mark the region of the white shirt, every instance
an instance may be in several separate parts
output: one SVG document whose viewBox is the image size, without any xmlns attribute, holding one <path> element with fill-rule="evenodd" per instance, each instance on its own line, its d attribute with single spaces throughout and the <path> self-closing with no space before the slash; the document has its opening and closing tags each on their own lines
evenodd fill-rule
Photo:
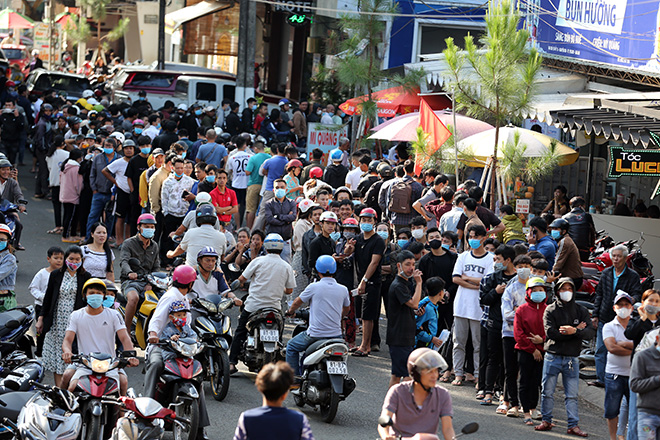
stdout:
<svg viewBox="0 0 660 440">
<path fill-rule="evenodd" d="M 46 158 L 46 162 L 48 167 L 49 173 L 49 187 L 60 186 L 60 175 L 61 167 L 62 163 L 66 161 L 69 156 L 69 152 L 64 149 L 56 149 L 52 156 Z"/>
<path fill-rule="evenodd" d="M 347 173 L 345 181 L 346 185 L 349 189 L 354 190 L 358 187 L 361 177 L 365 173 L 358 167 Z"/>
<path fill-rule="evenodd" d="M 39 271 L 35 275 L 29 286 L 29 290 L 32 295 L 35 299 L 35 304 L 40 306 L 43 305 L 43 300 L 47 287 L 50 273 L 44 268 Z"/>
<path fill-rule="evenodd" d="M 159 135 L 160 130 L 155 126 L 151 125 L 143 131 L 143 134 L 150 137 L 152 141 L 155 137 Z"/>
<path fill-rule="evenodd" d="M 169 320 L 169 309 L 171 304 L 176 301 L 184 301 L 189 305 L 187 297 L 182 294 L 179 289 L 175 287 L 172 287 L 166 291 L 160 299 L 153 313 L 148 329 L 148 333 L 155 332 L 159 337 Z M 187 318 L 188 322 L 191 322 L 191 314 L 187 312 Z"/>
<path fill-rule="evenodd" d="M 181 241 L 180 246 L 186 253 L 186 263 L 194 268 L 197 268 L 197 255 L 200 250 L 207 246 L 213 247 L 220 256 L 224 255 L 227 246 L 225 234 L 217 230 L 212 225 L 204 224 L 199 227 L 188 230 Z"/>
<path fill-rule="evenodd" d="M 341 336 L 342 308 L 350 306 L 350 301 L 348 289 L 344 286 L 340 284 L 333 278 L 325 277 L 319 281 L 308 285 L 300 295 L 300 299 L 305 303 L 310 303 L 310 308 L 309 327 L 306 333 L 311 337 L 328 338 Z"/>
<path fill-rule="evenodd" d="M 320 123 L 324 125 L 334 125 L 334 122 L 331 115 L 328 113 L 324 112 L 321 118 Z"/>
<path fill-rule="evenodd" d="M 201 298 L 205 298 L 211 295 L 221 295 L 225 293 L 218 291 L 218 281 L 213 275 L 209 275 L 209 278 L 206 282 L 203 278 L 202 275 L 198 273 L 197 277 L 193 286 L 193 291 L 185 295 L 191 300 L 198 297 Z"/>
<path fill-rule="evenodd" d="M 631 355 L 624 356 L 620 355 L 616 355 L 608 351 L 607 356 L 607 360 L 605 372 L 608 374 L 612 374 L 629 377 L 630 376 L 631 362 Z M 625 329 L 616 317 L 610 322 L 605 324 L 602 331 L 603 340 L 610 338 L 614 338 L 616 342 L 631 342 L 624 334 Z"/>
<path fill-rule="evenodd" d="M 294 289 L 296 285 L 293 269 L 288 263 L 281 259 L 280 255 L 272 253 L 254 259 L 248 265 L 242 275 L 247 279 L 252 281 L 249 287 L 249 295 L 245 302 L 245 310 L 251 313 L 269 307 L 281 309 L 281 300 L 284 294 L 284 289 Z"/>
<path fill-rule="evenodd" d="M 178 181 L 175 177 L 173 173 L 163 182 L 163 185 L 161 191 L 161 209 L 164 215 L 172 215 L 176 217 L 184 217 L 188 211 L 191 202 L 185 201 L 182 197 L 183 191 L 190 191 L 195 181 L 190 177 L 184 174 Z"/>
<path fill-rule="evenodd" d="M 250 155 L 247 151 L 237 151 L 228 158 L 227 167 L 226 165 L 227 170 L 231 172 L 232 176 L 232 187 L 236 189 L 243 189 L 247 188 L 249 177 L 245 172 Z"/>
<path fill-rule="evenodd" d="M 79 353 L 86 354 L 97 352 L 108 354 L 114 357 L 116 350 L 115 341 L 115 337 L 118 331 L 126 328 L 123 319 L 118 311 L 108 308 L 103 308 L 103 311 L 97 315 L 92 315 L 87 312 L 87 307 L 73 311 L 70 317 L 67 331 L 75 332 Z"/>
<path fill-rule="evenodd" d="M 130 193 L 130 189 L 128 183 L 128 179 L 125 174 L 128 163 L 125 157 L 120 160 L 116 160 L 110 163 L 106 168 L 113 174 L 118 187 L 126 193 Z"/>
<path fill-rule="evenodd" d="M 481 257 L 475 257 L 470 250 L 459 255 L 455 264 L 453 272 L 453 276 L 457 276 L 466 275 L 470 277 L 482 278 L 492 272 L 494 263 L 492 254 L 487 252 Z M 454 316 L 479 321 L 482 315 L 482 310 L 479 303 L 479 287 L 476 285 L 474 289 L 461 286 L 459 285 L 454 303 Z"/>
</svg>

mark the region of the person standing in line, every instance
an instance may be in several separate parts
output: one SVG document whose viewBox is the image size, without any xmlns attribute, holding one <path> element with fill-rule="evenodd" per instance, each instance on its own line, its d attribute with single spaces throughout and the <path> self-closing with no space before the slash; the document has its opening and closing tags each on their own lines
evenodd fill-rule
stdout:
<svg viewBox="0 0 660 440">
<path fill-rule="evenodd" d="M 64 208 L 64 212 L 62 236 L 62 242 L 69 243 L 78 243 L 82 238 L 75 235 L 78 225 L 78 221 L 77 210 L 83 185 L 83 177 L 79 172 L 84 155 L 83 151 L 79 149 L 73 149 L 69 155 L 69 159 L 62 164 L 60 175 L 60 202 L 62 202 Z"/>
<path fill-rule="evenodd" d="M 118 247 L 122 244 L 126 236 L 125 225 L 126 219 L 130 217 L 130 202 L 129 198 L 130 188 L 128 184 L 128 178 L 125 174 L 129 161 L 133 157 L 135 145 L 133 141 L 127 140 L 124 144 L 122 149 L 124 156 L 121 160 L 113 161 L 102 170 L 103 175 L 116 187 L 116 191 L 115 200 L 116 204 L 115 211 L 116 223 L 115 227 L 116 245 Z"/>
<path fill-rule="evenodd" d="M 52 144 L 47 154 L 46 161 L 48 168 L 49 178 L 48 178 L 55 220 L 55 228 L 47 231 L 50 234 L 62 234 L 62 208 L 60 200 L 60 178 L 61 166 L 69 159 L 69 152 L 65 149 L 65 145 L 61 136 L 55 136 Z"/>
<path fill-rule="evenodd" d="M 638 415 L 637 432 L 639 440 L 656 440 L 660 439 L 660 409 L 658 405 L 660 401 L 660 332 L 654 329 L 655 341 L 654 345 L 638 352 L 634 355 L 631 371 L 631 375 L 630 386 L 632 391 L 638 394 L 637 405 Z"/>
</svg>

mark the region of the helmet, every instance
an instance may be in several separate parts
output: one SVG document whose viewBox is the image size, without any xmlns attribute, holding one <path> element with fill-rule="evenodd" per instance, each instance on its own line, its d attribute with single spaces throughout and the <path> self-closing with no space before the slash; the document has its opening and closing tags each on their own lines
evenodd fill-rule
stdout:
<svg viewBox="0 0 660 440">
<path fill-rule="evenodd" d="M 333 161 L 341 161 L 343 157 L 343 153 L 342 151 L 338 149 L 335 149 L 330 152 L 330 159 Z"/>
<path fill-rule="evenodd" d="M 132 147 L 135 148 L 136 146 L 135 142 L 131 139 L 127 139 L 123 142 L 123 146 L 124 148 L 128 147 Z"/>
<path fill-rule="evenodd" d="M 4 158 L 2 159 L 0 159 L 0 168 L 11 167 L 12 165 L 10 161 L 8 159 Z"/>
<path fill-rule="evenodd" d="M 225 143 L 230 141 L 231 139 L 231 134 L 227 132 L 224 132 L 219 135 L 219 136 L 222 140 Z"/>
<path fill-rule="evenodd" d="M 313 167 L 309 172 L 309 178 L 322 178 L 323 176 L 323 170 L 319 167 Z"/>
<path fill-rule="evenodd" d="M 219 256 L 217 252 L 213 247 L 207 246 L 203 248 L 198 252 L 197 257 L 198 260 L 203 257 L 208 256 L 212 256 L 218 258 L 219 258 Z"/>
<path fill-rule="evenodd" d="M 123 133 L 115 131 L 108 137 L 112 137 L 116 139 L 122 144 L 124 143 L 125 139 L 125 137 Z"/>
<path fill-rule="evenodd" d="M 178 301 L 175 301 L 170 304 L 169 309 L 169 314 L 175 313 L 178 312 L 190 312 L 190 310 L 187 302 L 182 300 Z"/>
<path fill-rule="evenodd" d="M 212 205 L 208 204 L 202 204 L 196 208 L 195 219 L 197 226 L 201 225 L 206 224 L 214 225 L 217 220 L 217 217 L 215 209 Z"/>
<path fill-rule="evenodd" d="M 8 235 L 9 238 L 13 237 L 12 236 L 12 232 L 8 225 L 4 224 L 0 224 L 0 233 L 4 233 Z"/>
<path fill-rule="evenodd" d="M 291 159 L 286 165 L 286 169 L 288 169 L 292 167 L 297 167 L 302 168 L 303 166 L 302 162 L 300 160 L 296 159 Z"/>
<path fill-rule="evenodd" d="M 377 218 L 377 214 L 376 211 L 372 208 L 365 208 L 360 212 L 359 216 L 360 218 L 364 217 L 373 218 Z"/>
<path fill-rule="evenodd" d="M 184 264 L 175 268 L 172 275 L 172 281 L 179 284 L 186 285 L 190 284 L 194 282 L 197 276 L 195 269 L 188 265 Z"/>
<path fill-rule="evenodd" d="M 444 370 L 448 368 L 446 361 L 443 358 L 437 351 L 425 347 L 416 349 L 409 355 L 407 363 L 407 368 L 410 375 L 414 381 L 419 382 L 423 371 L 435 369 Z"/>
<path fill-rule="evenodd" d="M 286 98 L 284 98 L 280 100 L 278 104 L 280 106 L 282 106 L 286 104 L 288 104 L 291 102 Z"/>
<path fill-rule="evenodd" d="M 145 214 L 141 214 L 138 218 L 137 223 L 137 225 L 144 224 L 156 224 L 156 220 L 154 216 L 152 214 L 146 213 Z"/>
<path fill-rule="evenodd" d="M 382 177 L 386 177 L 388 178 L 393 176 L 394 175 L 392 167 L 388 164 L 384 162 L 381 162 L 377 168 L 378 174 Z"/>
<path fill-rule="evenodd" d="M 198 206 L 204 204 L 210 204 L 211 202 L 211 197 L 209 193 L 205 192 L 201 192 L 199 193 L 198 193 L 195 199 L 196 202 Z"/>
<path fill-rule="evenodd" d="M 284 240 L 279 234 L 275 233 L 269 233 L 266 237 L 263 243 L 264 248 L 268 251 L 277 250 L 282 251 L 284 247 Z"/>
<path fill-rule="evenodd" d="M 358 224 L 357 220 L 351 217 L 347 217 L 343 222 L 341 226 L 344 228 L 359 228 L 359 224 Z"/>
<path fill-rule="evenodd" d="M 563 230 L 568 230 L 570 225 L 568 221 L 562 218 L 557 218 L 548 226 L 552 228 L 557 228 Z"/>
<path fill-rule="evenodd" d="M 106 292 L 114 292 L 116 296 L 116 294 L 118 291 L 117 287 L 116 286 L 112 281 L 105 279 L 103 281 L 106 287 Z"/>
<path fill-rule="evenodd" d="M 82 289 L 83 295 L 87 290 L 88 288 L 92 286 L 96 286 L 101 290 L 106 293 L 106 285 L 102 279 L 96 278 L 91 278 L 85 282 Z"/>
<path fill-rule="evenodd" d="M 326 221 L 336 223 L 338 223 L 338 219 L 335 213 L 334 213 L 330 211 L 326 211 L 321 214 L 319 221 L 322 222 Z"/>
<path fill-rule="evenodd" d="M 322 255 L 316 260 L 315 267 L 317 272 L 322 275 L 331 275 L 335 273 L 337 268 L 336 261 L 332 256 L 328 255 Z"/>
<path fill-rule="evenodd" d="M 302 199 L 298 204 L 298 208 L 302 213 L 306 213 L 309 209 L 316 205 L 312 200 L 308 199 Z"/>
<path fill-rule="evenodd" d="M 376 160 L 374 160 L 370 162 L 368 168 L 368 172 L 372 173 L 373 172 L 378 172 L 378 169 L 381 162 Z"/>
<path fill-rule="evenodd" d="M 92 97 L 94 94 L 93 90 L 87 89 L 82 92 L 82 97 L 86 99 Z"/>
<path fill-rule="evenodd" d="M 141 119 L 135 119 L 132 124 L 133 126 L 140 125 L 144 126 L 145 124 L 143 120 Z"/>
<path fill-rule="evenodd" d="M 526 289 L 530 289 L 534 287 L 541 286 L 545 288 L 547 285 L 543 278 L 537 277 L 532 277 L 527 281 L 526 288 Z"/>
</svg>

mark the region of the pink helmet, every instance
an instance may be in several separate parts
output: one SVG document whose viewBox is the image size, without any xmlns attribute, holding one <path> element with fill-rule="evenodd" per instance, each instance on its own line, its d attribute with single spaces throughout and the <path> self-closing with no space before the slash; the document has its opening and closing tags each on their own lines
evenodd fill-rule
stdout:
<svg viewBox="0 0 660 440">
<path fill-rule="evenodd" d="M 172 277 L 173 282 L 177 282 L 181 284 L 186 285 L 194 282 L 197 276 L 195 269 L 188 265 L 184 264 L 175 268 L 173 272 Z"/>
<path fill-rule="evenodd" d="M 156 220 L 154 216 L 152 214 L 146 213 L 145 214 L 141 214 L 138 218 L 137 223 L 137 225 L 144 224 L 156 224 Z"/>
</svg>

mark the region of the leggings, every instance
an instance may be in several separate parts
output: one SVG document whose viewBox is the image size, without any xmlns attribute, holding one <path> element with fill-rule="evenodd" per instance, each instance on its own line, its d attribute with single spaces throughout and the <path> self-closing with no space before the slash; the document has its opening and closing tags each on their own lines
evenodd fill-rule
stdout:
<svg viewBox="0 0 660 440">
<path fill-rule="evenodd" d="M 62 227 L 62 207 L 61 203 L 59 199 L 60 190 L 60 186 L 53 186 L 49 188 L 51 188 L 53 194 L 51 194 L 55 220 L 55 227 Z"/>
<path fill-rule="evenodd" d="M 520 372 L 519 395 L 521 404 L 525 413 L 537 408 L 542 379 L 543 365 L 543 361 L 539 362 L 535 361 L 532 354 L 521 350 L 516 350 L 518 353 L 518 360 Z"/>
<path fill-rule="evenodd" d="M 76 212 L 77 205 L 72 203 L 63 203 L 64 211 L 62 238 L 68 238 L 70 234 L 75 234 L 77 229 L 78 218 Z"/>
</svg>

